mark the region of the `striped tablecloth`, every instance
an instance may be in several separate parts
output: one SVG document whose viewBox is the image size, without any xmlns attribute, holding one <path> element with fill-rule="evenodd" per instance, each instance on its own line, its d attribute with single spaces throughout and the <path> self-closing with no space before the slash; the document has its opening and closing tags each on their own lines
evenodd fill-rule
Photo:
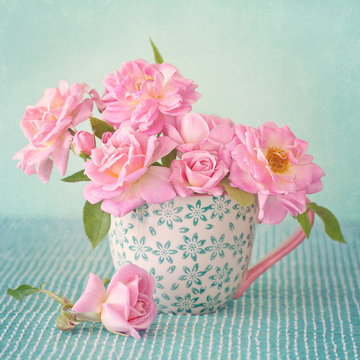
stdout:
<svg viewBox="0 0 360 360">
<path fill-rule="evenodd" d="M 360 227 L 347 227 L 343 229 L 348 245 L 337 244 L 327 239 L 320 224 L 316 224 L 310 239 L 305 241 L 292 253 L 259 278 L 239 300 L 229 302 L 224 310 L 213 314 L 193 316 L 158 315 L 151 327 L 142 333 L 141 340 L 113 335 L 98 325 L 89 333 L 89 325 L 64 334 L 54 326 L 60 307 L 53 301 L 42 295 L 40 299 L 33 295 L 20 303 L 5 294 L 7 287 L 15 287 L 22 283 L 28 283 L 36 286 L 47 280 L 46 288 L 59 293 L 63 291 L 69 299 L 74 300 L 80 295 L 90 272 L 94 272 L 101 277 L 112 276 L 113 270 L 107 243 L 103 243 L 93 252 L 83 233 L 81 220 L 51 219 L 36 220 L 0 219 L 0 359 L 147 359 L 322 359 L 359 359 L 360 348 Z M 295 224 L 291 222 L 277 227 L 259 226 L 252 259 L 259 258 L 287 235 Z"/>
</svg>

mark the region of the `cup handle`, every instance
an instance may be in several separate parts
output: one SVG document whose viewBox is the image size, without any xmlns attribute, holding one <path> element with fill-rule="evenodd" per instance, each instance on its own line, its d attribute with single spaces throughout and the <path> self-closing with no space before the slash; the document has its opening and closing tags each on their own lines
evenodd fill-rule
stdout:
<svg viewBox="0 0 360 360">
<path fill-rule="evenodd" d="M 274 264 L 293 250 L 306 238 L 305 234 L 300 225 L 289 237 L 276 247 L 267 254 L 255 264 L 246 272 L 245 279 L 240 286 L 235 294 L 234 299 L 239 298 L 256 279 Z M 313 226 L 314 220 L 314 214 L 309 208 L 308 216 L 312 227 Z"/>
</svg>

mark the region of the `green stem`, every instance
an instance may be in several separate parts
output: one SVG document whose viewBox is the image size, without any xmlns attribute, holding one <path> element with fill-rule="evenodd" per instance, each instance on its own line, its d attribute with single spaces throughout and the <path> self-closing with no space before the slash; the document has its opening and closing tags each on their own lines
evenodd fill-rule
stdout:
<svg viewBox="0 0 360 360">
<path fill-rule="evenodd" d="M 74 304 L 70 302 L 65 302 L 63 298 L 56 294 L 48 290 L 44 289 L 40 289 L 40 293 L 41 292 L 47 295 L 59 303 L 64 306 L 72 307 Z"/>
</svg>

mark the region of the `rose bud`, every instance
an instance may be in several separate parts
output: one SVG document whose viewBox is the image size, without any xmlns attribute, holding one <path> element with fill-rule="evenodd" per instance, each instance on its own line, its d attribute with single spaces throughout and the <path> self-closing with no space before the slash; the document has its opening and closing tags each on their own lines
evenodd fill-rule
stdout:
<svg viewBox="0 0 360 360">
<path fill-rule="evenodd" d="M 81 155 L 81 153 L 85 154 L 86 155 L 90 155 L 93 148 L 94 150 L 95 146 L 95 140 L 94 135 L 91 134 L 85 131 L 79 131 L 74 135 L 73 142 L 73 148 L 76 155 Z"/>
</svg>

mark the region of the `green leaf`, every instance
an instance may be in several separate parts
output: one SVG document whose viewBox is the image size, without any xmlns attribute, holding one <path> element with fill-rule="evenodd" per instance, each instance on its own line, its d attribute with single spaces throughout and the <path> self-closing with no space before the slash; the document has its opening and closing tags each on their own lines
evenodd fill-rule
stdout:
<svg viewBox="0 0 360 360">
<path fill-rule="evenodd" d="M 242 206 L 245 208 L 251 204 L 255 201 L 255 195 L 241 190 L 237 188 L 230 186 L 228 178 L 226 178 L 221 181 L 221 183 L 225 188 L 228 195 Z"/>
<path fill-rule="evenodd" d="M 301 226 L 307 238 L 309 238 L 312 226 L 307 214 L 307 212 L 306 210 L 303 214 L 299 214 L 296 218 L 299 223 Z"/>
<path fill-rule="evenodd" d="M 90 204 L 87 200 L 83 210 L 83 218 L 84 230 L 92 245 L 93 249 L 102 241 L 108 232 L 110 227 L 111 221 L 110 214 L 105 212 L 101 210 L 101 202 L 94 204 Z"/>
<path fill-rule="evenodd" d="M 21 301 L 25 298 L 24 297 L 31 295 L 40 291 L 40 289 L 31 286 L 26 284 L 22 284 L 24 285 L 20 285 L 18 288 L 14 289 L 8 288 L 7 290 L 7 294 L 11 296 L 20 301 Z"/>
<path fill-rule="evenodd" d="M 82 170 L 62 179 L 61 180 L 65 182 L 77 182 L 86 181 L 90 181 L 90 180 L 87 175 L 84 174 L 84 170 Z"/>
<path fill-rule="evenodd" d="M 161 159 L 163 166 L 170 168 L 171 162 L 176 158 L 177 154 L 177 153 L 176 149 L 175 149 Z"/>
<path fill-rule="evenodd" d="M 103 133 L 108 132 L 114 132 L 115 130 L 113 126 L 101 120 L 94 117 L 90 117 L 90 121 L 92 129 L 96 137 L 98 137 L 99 139 L 103 139 L 102 138 Z"/>
<path fill-rule="evenodd" d="M 164 62 L 162 57 L 159 51 L 153 42 L 151 38 L 149 38 L 153 51 L 154 55 L 155 62 L 159 64 L 160 64 Z"/>
<path fill-rule="evenodd" d="M 308 207 L 312 210 L 320 217 L 324 224 L 325 230 L 329 237 L 334 240 L 342 243 L 346 243 L 340 228 L 339 222 L 331 211 L 312 202 L 312 203 L 308 204 Z"/>
</svg>

